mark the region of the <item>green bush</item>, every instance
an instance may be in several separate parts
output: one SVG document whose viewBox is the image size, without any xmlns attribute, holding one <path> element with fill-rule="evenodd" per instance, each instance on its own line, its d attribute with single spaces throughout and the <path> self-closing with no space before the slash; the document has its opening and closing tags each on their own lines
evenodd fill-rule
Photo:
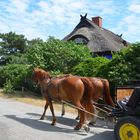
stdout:
<svg viewBox="0 0 140 140">
<path fill-rule="evenodd" d="M 86 76 L 90 77 L 94 77 L 98 74 L 95 73 L 97 73 L 99 68 L 103 65 L 106 65 L 109 61 L 110 63 L 110 60 L 104 57 L 97 57 L 95 58 L 91 58 L 87 59 L 79 64 L 73 68 L 73 72 L 71 72 L 75 75 Z"/>
<path fill-rule="evenodd" d="M 23 87 L 33 92 L 38 93 L 40 93 L 40 90 L 38 86 L 37 87 L 35 83 L 34 83 L 32 79 L 32 75 L 33 69 L 32 70 L 31 66 L 20 64 L 8 64 L 8 65 L 0 67 L 0 86 L 3 87 L 4 87 L 5 93 L 13 93 L 13 91 L 19 89 L 20 91 L 22 87 Z M 37 94 L 39 95 L 41 94 Z"/>
<path fill-rule="evenodd" d="M 59 73 L 57 72 L 64 73 L 70 73 L 73 67 L 87 58 L 90 58 L 91 56 L 90 52 L 88 48 L 84 46 L 75 44 L 74 42 L 68 41 L 61 41 L 57 39 L 50 37 L 47 42 L 39 41 L 34 43 L 33 47 L 30 47 L 29 51 L 28 49 L 28 62 L 35 67 L 40 67 L 49 71 L 53 71 L 53 73 Z"/>
<path fill-rule="evenodd" d="M 0 69 L 0 80 L 1 78 L 0 83 L 0 85 L 3 86 L 9 81 L 10 81 L 13 87 L 14 88 L 16 89 L 22 87 L 23 84 L 28 73 L 29 69 L 30 68 L 26 65 L 18 64 L 9 64 L 5 66 L 2 66 Z"/>
<path fill-rule="evenodd" d="M 4 93 L 9 94 L 13 93 L 14 92 L 13 87 L 13 86 L 10 80 L 6 80 L 6 83 L 4 85 L 4 90 L 3 88 Z"/>
<path fill-rule="evenodd" d="M 99 68 L 97 75 L 103 77 L 107 78 L 108 79 L 112 82 L 115 82 L 116 85 L 122 85 L 127 84 L 127 81 L 132 80 L 139 80 L 140 78 L 140 43 L 137 43 L 133 44 L 127 48 L 117 53 L 109 63 Z"/>
<path fill-rule="evenodd" d="M 26 54 L 17 53 L 13 55 L 10 55 L 8 58 L 9 62 L 6 63 L 8 64 L 26 64 L 24 65 L 28 64 L 26 56 Z"/>
</svg>

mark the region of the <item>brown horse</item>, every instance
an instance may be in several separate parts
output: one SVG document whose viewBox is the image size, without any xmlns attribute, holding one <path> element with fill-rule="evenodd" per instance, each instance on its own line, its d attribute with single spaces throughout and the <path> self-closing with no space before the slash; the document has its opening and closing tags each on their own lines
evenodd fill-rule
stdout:
<svg viewBox="0 0 140 140">
<path fill-rule="evenodd" d="M 113 107 L 115 106 L 115 105 L 110 95 L 110 90 L 109 81 L 107 79 L 97 78 L 91 78 L 93 77 L 89 78 L 89 79 L 92 83 L 94 88 L 92 95 L 92 98 L 94 102 L 99 102 L 97 101 L 101 98 L 103 98 L 103 99 L 107 105 L 109 105 Z"/>
<path fill-rule="evenodd" d="M 109 82 L 107 79 L 97 78 L 89 77 L 88 79 L 90 80 L 93 86 L 92 95 L 92 101 L 95 102 L 99 102 L 97 101 L 101 98 L 103 98 L 103 99 L 106 104 L 111 106 L 114 107 L 115 105 L 110 95 L 110 91 Z M 64 104 L 62 104 L 62 117 L 65 113 Z M 94 124 L 95 121 L 96 120 L 92 120 Z M 95 119 L 94 117 L 93 119 Z"/>
<path fill-rule="evenodd" d="M 60 77 L 54 78 L 53 79 L 49 73 L 41 69 L 37 68 L 35 68 L 33 74 L 33 80 L 37 82 L 40 85 L 42 94 L 46 100 L 46 105 L 45 103 L 44 111 L 41 117 L 41 119 L 44 119 L 45 114 L 48 107 L 49 106 L 52 113 L 53 120 L 52 121 L 52 125 L 55 125 L 56 121 L 56 116 L 55 118 L 54 110 L 52 102 L 53 99 L 62 100 L 70 102 L 77 107 L 84 110 L 89 112 L 94 113 L 94 108 L 92 104 L 92 94 L 93 86 L 91 82 L 88 78 L 82 77 L 80 78 L 76 76 L 68 75 Z M 80 119 L 78 123 L 75 128 L 75 130 L 79 130 L 85 122 L 88 115 L 85 112 L 78 109 L 78 112 Z"/>
</svg>

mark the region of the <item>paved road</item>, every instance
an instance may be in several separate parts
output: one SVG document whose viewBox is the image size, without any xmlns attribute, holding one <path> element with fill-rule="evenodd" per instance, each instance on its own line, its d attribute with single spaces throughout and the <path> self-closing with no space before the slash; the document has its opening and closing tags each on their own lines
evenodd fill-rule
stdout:
<svg viewBox="0 0 140 140">
<path fill-rule="evenodd" d="M 8 99 L 4 99 L 0 98 L 0 140 L 110 140 L 114 140 L 114 136 L 113 129 L 111 129 L 107 127 L 105 122 L 102 122 L 102 128 L 98 126 L 99 124 L 95 127 L 91 127 L 90 129 L 91 129 L 89 133 L 87 133 L 83 130 L 78 131 L 74 131 L 73 129 L 76 124 L 75 116 L 72 115 L 67 113 L 63 118 L 60 116 L 60 112 L 55 112 L 58 119 L 58 122 L 56 126 L 52 126 L 50 125 L 51 121 L 51 118 L 50 111 L 47 112 L 48 116 L 46 120 L 39 120 L 40 117 L 43 110 L 43 108 L 41 107 L 34 106 Z"/>
</svg>

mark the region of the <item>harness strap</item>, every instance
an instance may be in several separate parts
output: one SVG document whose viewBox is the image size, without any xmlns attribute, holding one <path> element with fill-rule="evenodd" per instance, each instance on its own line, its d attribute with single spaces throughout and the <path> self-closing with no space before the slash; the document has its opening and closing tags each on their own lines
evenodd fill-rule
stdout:
<svg viewBox="0 0 140 140">
<path fill-rule="evenodd" d="M 59 89 L 59 83 L 57 86 L 57 93 L 58 95 L 57 98 L 52 97 L 51 93 L 48 91 L 48 88 L 45 89 L 47 93 L 47 97 L 49 102 L 51 102 L 53 100 L 61 101 L 60 95 L 59 94 L 60 94 Z M 46 81 L 48 81 L 47 84 L 47 88 L 51 83 L 51 81 L 55 78 L 52 78 Z"/>
<path fill-rule="evenodd" d="M 57 86 L 58 97 L 57 97 L 59 101 L 61 101 L 60 92 L 59 83 Z"/>
<path fill-rule="evenodd" d="M 47 86 L 42 85 L 41 90 L 42 93 L 46 93 L 44 92 L 48 93 L 46 94 L 49 102 L 51 102 L 53 100 L 61 101 L 62 100 L 60 96 L 60 85 L 58 82 L 56 89 L 57 87 L 57 98 L 52 97 L 51 93 L 48 91 L 49 87 L 50 83 L 51 85 L 52 80 L 55 80 L 57 78 L 64 79 L 72 75 L 70 74 L 68 74 L 63 76 L 57 77 L 44 78 L 45 82 L 47 85 Z"/>
<path fill-rule="evenodd" d="M 53 101 L 52 100 L 52 98 L 49 92 L 47 92 L 47 97 L 49 102 Z"/>
<path fill-rule="evenodd" d="M 42 85 L 41 86 L 41 92 L 43 96 L 43 94 L 47 95 L 48 101 L 51 102 L 52 100 L 51 96 L 46 86 Z M 51 79 L 47 79 L 49 78 L 43 80 L 46 80 L 47 84 L 48 87 L 51 81 Z M 48 94 L 45 94 L 46 93 Z"/>
</svg>

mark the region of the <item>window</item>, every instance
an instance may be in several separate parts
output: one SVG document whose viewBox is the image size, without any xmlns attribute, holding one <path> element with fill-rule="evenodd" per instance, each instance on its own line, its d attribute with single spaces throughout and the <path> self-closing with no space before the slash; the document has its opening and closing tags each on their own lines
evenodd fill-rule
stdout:
<svg viewBox="0 0 140 140">
<path fill-rule="evenodd" d="M 82 37 L 78 37 L 73 40 L 74 41 L 78 44 L 85 44 L 85 46 L 88 42 L 88 40 L 86 38 Z"/>
</svg>

